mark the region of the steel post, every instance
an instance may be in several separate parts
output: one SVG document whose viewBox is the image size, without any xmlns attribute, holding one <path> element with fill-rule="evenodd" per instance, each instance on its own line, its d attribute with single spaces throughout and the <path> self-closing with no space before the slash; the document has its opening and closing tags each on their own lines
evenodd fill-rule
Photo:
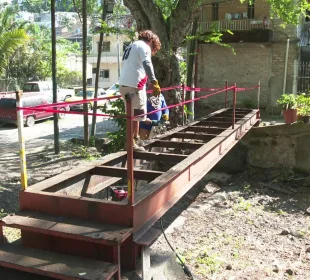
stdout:
<svg viewBox="0 0 310 280">
<path fill-rule="evenodd" d="M 185 84 L 182 84 L 182 103 L 184 103 L 186 91 L 185 90 Z M 182 125 L 184 125 L 185 121 L 185 113 L 184 106 L 186 105 L 182 104 Z"/>
<path fill-rule="evenodd" d="M 56 21 L 55 17 L 56 9 L 55 5 L 56 1 L 52 0 L 51 3 L 51 18 L 52 30 L 51 28 L 52 36 L 52 72 L 53 92 L 53 103 L 57 103 L 58 102 L 57 91 L 57 83 L 56 79 L 57 75 L 56 50 Z M 54 146 L 55 154 L 59 154 L 60 152 L 59 132 L 58 115 L 59 114 L 55 113 L 53 114 L 54 132 Z M 59 108 L 55 107 L 52 109 L 56 110 Z"/>
<path fill-rule="evenodd" d="M 260 80 L 258 83 L 258 91 L 257 95 L 258 93 L 257 98 L 257 108 L 259 111 L 260 103 L 260 93 L 261 89 Z"/>
<path fill-rule="evenodd" d="M 236 87 L 236 83 L 234 83 L 233 96 L 233 107 L 232 122 L 232 129 L 234 129 L 235 125 L 236 105 L 236 94 L 237 92 Z"/>
<path fill-rule="evenodd" d="M 228 85 L 228 81 L 226 81 L 225 88 L 226 89 L 225 94 L 224 108 L 226 109 L 227 107 L 227 99 L 228 89 L 227 91 Z"/>
<path fill-rule="evenodd" d="M 21 183 L 22 189 L 22 190 L 26 190 L 27 186 L 28 186 L 27 179 L 26 161 L 25 150 L 25 146 L 23 134 L 23 129 L 24 125 L 23 118 L 23 110 L 17 109 L 17 116 L 18 136 L 19 143 L 20 159 Z M 22 106 L 22 91 L 16 91 L 16 96 L 17 108 L 21 108 Z"/>
<path fill-rule="evenodd" d="M 133 205 L 134 201 L 134 178 L 133 169 L 134 165 L 133 156 L 133 133 L 132 106 L 132 102 L 131 100 L 133 93 L 128 93 L 125 95 L 126 101 L 126 114 L 127 118 L 126 122 L 127 130 L 126 138 L 127 148 L 127 175 L 128 197 L 128 203 L 129 205 Z"/>
</svg>

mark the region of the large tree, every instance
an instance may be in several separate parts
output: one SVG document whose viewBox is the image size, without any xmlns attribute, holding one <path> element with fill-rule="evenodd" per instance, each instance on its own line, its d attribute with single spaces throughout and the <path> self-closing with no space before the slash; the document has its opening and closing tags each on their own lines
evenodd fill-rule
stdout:
<svg viewBox="0 0 310 280">
<path fill-rule="evenodd" d="M 162 45 L 162 49 L 153 60 L 155 67 L 155 72 L 161 86 L 178 85 L 181 79 L 178 61 L 176 55 L 177 48 L 184 44 L 192 24 L 199 14 L 203 0 L 124 0 L 124 4 L 131 12 L 136 21 L 138 30 L 146 29 L 150 29 L 156 33 L 160 38 Z M 310 6 L 307 0 L 265 0 L 270 4 L 271 10 L 271 14 L 279 16 L 285 23 L 298 23 L 301 15 L 305 15 Z M 171 97 L 170 102 L 176 103 L 180 98 L 172 91 L 169 96 Z M 241 3 L 247 0 L 240 0 Z"/>
</svg>

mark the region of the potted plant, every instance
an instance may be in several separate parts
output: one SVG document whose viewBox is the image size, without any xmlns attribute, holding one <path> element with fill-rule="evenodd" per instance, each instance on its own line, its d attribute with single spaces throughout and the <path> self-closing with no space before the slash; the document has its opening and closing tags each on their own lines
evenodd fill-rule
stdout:
<svg viewBox="0 0 310 280">
<path fill-rule="evenodd" d="M 298 117 L 305 123 L 309 123 L 310 115 L 310 96 L 305 94 L 304 92 L 297 97 L 297 101 Z"/>
<path fill-rule="evenodd" d="M 284 117 L 286 124 L 290 124 L 296 122 L 297 120 L 297 100 L 296 95 L 292 94 L 283 94 L 277 101 L 277 103 L 283 112 Z"/>
</svg>

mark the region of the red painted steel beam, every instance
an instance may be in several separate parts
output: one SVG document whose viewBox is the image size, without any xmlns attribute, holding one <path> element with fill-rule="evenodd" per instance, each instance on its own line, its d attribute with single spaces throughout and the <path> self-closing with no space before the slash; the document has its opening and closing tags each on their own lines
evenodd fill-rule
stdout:
<svg viewBox="0 0 310 280">
<path fill-rule="evenodd" d="M 250 128 L 254 126 L 257 121 L 257 110 L 253 110 L 252 113 L 247 114 L 244 119 L 237 122 L 234 129 L 229 128 L 193 153 L 185 160 L 172 168 L 167 172 L 153 181 L 137 195 L 135 202 L 134 215 L 134 238 L 137 239 L 145 232 L 170 208 L 199 180 L 228 152 Z"/>
</svg>

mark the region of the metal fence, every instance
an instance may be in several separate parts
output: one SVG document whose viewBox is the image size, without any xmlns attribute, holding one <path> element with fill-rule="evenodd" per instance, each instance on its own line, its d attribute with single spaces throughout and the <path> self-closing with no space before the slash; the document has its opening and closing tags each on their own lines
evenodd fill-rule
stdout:
<svg viewBox="0 0 310 280">
<path fill-rule="evenodd" d="M 300 93 L 309 93 L 310 91 L 310 62 L 300 62 L 298 66 L 297 88 L 297 92 Z"/>
<path fill-rule="evenodd" d="M 271 21 L 266 19 L 267 20 L 246 19 L 242 19 L 240 20 L 224 20 L 218 21 L 204 22 L 200 22 L 199 24 L 200 32 L 204 33 L 205 32 L 210 32 L 213 30 L 225 31 L 227 30 L 236 31 L 240 31 L 258 29 L 271 29 Z"/>
</svg>

